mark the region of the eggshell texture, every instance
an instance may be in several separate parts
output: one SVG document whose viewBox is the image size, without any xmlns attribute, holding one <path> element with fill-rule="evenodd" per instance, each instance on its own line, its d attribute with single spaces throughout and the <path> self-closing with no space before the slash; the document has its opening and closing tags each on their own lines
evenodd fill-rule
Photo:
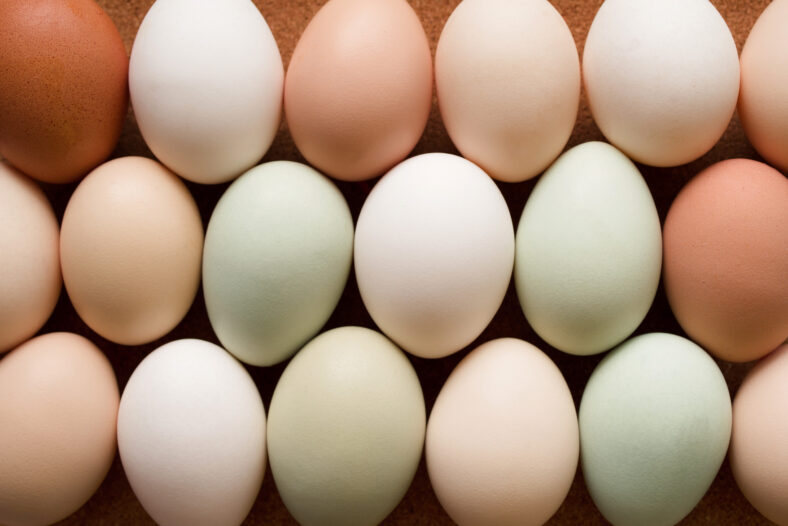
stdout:
<svg viewBox="0 0 788 526">
<path fill-rule="evenodd" d="M 261 487 L 266 465 L 265 409 L 254 382 L 242 365 L 220 347 L 202 340 L 184 339 L 165 344 L 148 355 L 133 372 L 122 395 L 118 417 L 118 446 L 123 467 L 133 491 L 151 517 L 161 526 L 191 525 L 195 526 L 238 525 L 247 516 Z"/>
<path fill-rule="evenodd" d="M 129 80 L 133 108 L 143 137 L 154 154 L 168 167 L 186 179 L 205 184 L 225 182 L 236 177 L 259 161 L 271 144 L 280 125 L 284 79 L 284 71 L 279 50 L 270 29 L 255 5 L 249 0 L 157 0 L 148 12 L 139 28 L 131 54 Z"/>
<path fill-rule="evenodd" d="M 127 111 L 128 99 L 127 79 L 128 59 L 119 33 L 112 21 L 93 0 L 3 0 L 0 4 L 0 154 L 23 172 L 42 181 L 60 183 L 73 181 L 81 177 L 109 156 L 118 141 Z"/>
<path fill-rule="evenodd" d="M 753 145 L 764 158 L 784 171 L 788 171 L 788 87 L 788 33 L 785 29 L 788 18 L 788 0 L 776 0 L 767 6 L 753 27 L 742 50 L 741 61 L 741 89 L 739 97 L 738 110 L 746 134 Z"/>
<path fill-rule="evenodd" d="M 81 507 L 99 487 L 109 470 L 116 452 L 116 421 L 119 397 L 117 383 L 110 363 L 98 348 L 85 338 L 72 333 L 51 333 L 30 340 L 17 348 L 0 361 L 0 486 L 0 522 L 6 526 L 26 526 L 51 524 L 68 516 Z"/>
<path fill-rule="evenodd" d="M 690 512 L 705 494 L 715 477 L 726 454 L 731 431 L 731 403 L 724 377 L 711 357 L 691 341 L 671 334 L 651 333 L 628 340 L 603 359 L 591 375 L 582 397 L 579 416 L 582 470 L 591 497 L 606 519 L 615 525 L 669 526 L 675 524 Z"/>
<path fill-rule="evenodd" d="M 268 443 L 271 467 L 278 491 L 291 514 L 303 526 L 326 525 L 371 526 L 379 523 L 394 509 L 407 491 L 420 461 L 425 431 L 425 411 L 423 395 L 416 373 L 404 354 L 384 336 L 367 328 L 343 327 L 322 334 L 305 346 L 293 359 L 283 373 L 274 391 L 269 414 Z"/>
<path fill-rule="evenodd" d="M 155 161 L 139 157 L 124 157 L 107 162 L 89 174 L 73 193 L 63 217 L 60 248 L 64 283 L 69 296 L 78 314 L 93 330 L 109 340 L 126 345 L 136 345 L 152 341 L 166 334 L 178 324 L 191 306 L 199 286 L 203 233 L 199 211 L 187 188 L 174 174 Z"/>
<path fill-rule="evenodd" d="M 756 359 L 770 352 L 788 338 L 788 206 L 788 179 L 767 165 L 749 159 L 732 159 L 712 165 L 692 179 L 681 191 L 670 208 L 664 227 L 664 284 L 670 305 L 678 321 L 690 337 L 719 358 L 740 363 Z"/>
<path fill-rule="evenodd" d="M 690 162 L 709 151 L 725 131 L 735 109 L 739 87 L 739 64 L 736 46 L 730 31 L 721 15 L 709 0 L 606 0 L 597 12 L 586 39 L 583 58 L 583 77 L 593 117 L 607 139 L 634 160 L 653 166 L 675 166 Z"/>
<path fill-rule="evenodd" d="M 534 188 L 525 206 L 517 231 L 516 246 L 515 280 L 520 303 L 531 326 L 549 344 L 571 354 L 586 355 L 602 352 L 621 342 L 636 329 L 645 317 L 654 299 L 659 282 L 662 256 L 661 227 L 655 204 L 644 180 L 633 163 L 614 147 L 602 142 L 590 142 L 575 147 L 564 154 L 548 169 Z"/>
<path fill-rule="evenodd" d="M 425 450 L 430 480 L 439 500 L 452 519 L 460 525 L 542 525 L 553 515 L 566 497 L 575 475 L 579 453 L 578 423 L 572 396 L 560 371 L 548 357 L 534 346 L 521 340 L 506 338 L 485 343 L 466 356 L 452 372 L 437 398 L 428 422 Z"/>
<path fill-rule="evenodd" d="M 355 268 L 358 285 L 364 304 L 378 327 L 404 349 L 420 357 L 440 358 L 460 350 L 481 334 L 501 304 L 510 280 L 514 256 L 514 236 L 512 222 L 506 202 L 494 182 L 476 165 L 458 156 L 440 153 L 430 153 L 408 159 L 391 170 L 376 184 L 363 206 L 358 219 L 355 242 Z"/>
<path fill-rule="evenodd" d="M 570 136 L 576 119 L 580 94 L 580 68 L 577 50 L 570 30 L 557 10 L 546 0 L 465 0 L 457 6 L 444 27 L 438 43 L 435 62 L 436 85 L 442 118 L 450 137 L 463 156 L 479 165 L 493 177 L 502 181 L 515 182 L 531 178 L 545 169 L 560 153 Z"/>
<path fill-rule="evenodd" d="M 288 67 L 285 85 L 285 111 L 289 129 L 298 148 L 310 164 L 335 178 L 353 181 L 366 179 L 379 175 L 406 157 L 418 141 L 426 125 L 432 98 L 432 62 L 428 41 L 417 15 L 405 0 L 330 0 L 317 13 L 307 27 L 297 44 Z"/>
<path fill-rule="evenodd" d="M 32 336 L 46 322 L 56 305 L 61 287 L 61 279 L 59 255 L 59 225 L 47 198 L 35 183 L 7 164 L 0 162 L 0 353 L 6 351 Z"/>
<path fill-rule="evenodd" d="M 208 226 L 204 251 L 203 284 L 207 311 L 214 330 L 224 346 L 242 361 L 255 365 L 272 365 L 288 358 L 319 331 L 328 319 L 339 301 L 349 275 L 353 251 L 353 221 L 345 199 L 331 181 L 306 165 L 287 161 L 277 161 L 255 167 L 231 185 L 217 204 Z"/>
<path fill-rule="evenodd" d="M 788 412 L 788 345 L 784 345 L 761 362 L 749 373 L 741 385 L 735 397 L 733 407 L 733 430 L 729 457 L 733 473 L 739 487 L 750 502 L 768 519 L 780 526 L 788 525 L 788 450 L 788 421 L 785 417 Z"/>
</svg>

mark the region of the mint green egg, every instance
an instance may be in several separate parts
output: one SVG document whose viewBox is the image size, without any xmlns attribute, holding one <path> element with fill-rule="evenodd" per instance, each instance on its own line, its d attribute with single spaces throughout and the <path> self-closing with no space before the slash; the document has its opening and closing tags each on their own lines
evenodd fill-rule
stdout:
<svg viewBox="0 0 788 526">
<path fill-rule="evenodd" d="M 224 347 L 243 362 L 260 366 L 273 365 L 288 358 L 321 329 L 339 302 L 350 271 L 353 247 L 353 223 L 350 211 L 342 194 L 328 178 L 304 164 L 286 161 L 264 163 L 251 169 L 232 183 L 217 203 L 207 227 L 203 257 L 203 285 L 206 307 L 212 327 Z"/>
<path fill-rule="evenodd" d="M 602 360 L 592 374 L 584 391 L 579 412 L 582 469 L 586 484 L 594 502 L 605 517 L 616 526 L 669 526 L 675 524 L 692 511 L 711 485 L 725 457 L 731 433 L 731 404 L 726 382 L 717 364 L 703 349 L 687 339 L 671 334 L 653 333 L 636 337 L 623 343 Z"/>
</svg>

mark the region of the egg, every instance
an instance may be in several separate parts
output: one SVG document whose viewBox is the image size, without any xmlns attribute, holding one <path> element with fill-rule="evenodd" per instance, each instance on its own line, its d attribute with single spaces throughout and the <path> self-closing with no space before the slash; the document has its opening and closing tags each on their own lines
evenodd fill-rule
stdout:
<svg viewBox="0 0 788 526">
<path fill-rule="evenodd" d="M 281 117 L 284 77 L 282 60 L 271 30 L 255 5 L 249 0 L 157 0 L 145 16 L 134 40 L 129 67 L 129 82 L 132 104 L 142 136 L 156 157 L 172 170 L 190 181 L 207 184 L 219 183 L 233 179 L 257 163 L 269 148 L 279 128 Z"/>
<path fill-rule="evenodd" d="M 128 60 L 121 36 L 110 18 L 93 0 L 4 0 L 0 5 L 0 154 L 10 163 L 28 175 L 45 182 L 64 183 L 79 179 L 109 156 L 119 139 L 128 106 L 127 72 Z"/>
<path fill-rule="evenodd" d="M 148 355 L 133 372 L 123 392 L 118 415 L 118 445 L 123 468 L 133 491 L 148 514 L 161 526 L 189 526 L 239 525 L 248 514 L 260 489 L 266 466 L 266 420 L 264 407 L 254 382 L 243 366 L 217 345 L 202 340 L 184 339 L 165 344 Z"/>
<path fill-rule="evenodd" d="M 788 200 L 788 179 L 769 166 L 749 159 L 733 159 L 714 164 L 693 178 L 679 193 L 668 212 L 664 227 L 664 284 L 670 306 L 679 323 L 689 336 L 717 357 L 731 362 L 743 362 L 757 359 L 772 351 L 788 338 Z"/>
<path fill-rule="evenodd" d="M 35 183 L 7 164 L 0 162 L 0 353 L 7 351 L 34 335 L 48 319 L 56 304 L 61 290 L 61 277 L 59 255 L 59 226 L 51 206 L 45 195 Z"/>
<path fill-rule="evenodd" d="M 587 355 L 605 351 L 619 343 L 632 333 L 644 319 L 653 301 L 659 284 L 662 255 L 661 228 L 657 210 L 647 185 L 635 165 L 622 152 L 603 142 L 590 142 L 575 147 L 563 154 L 544 174 L 532 191 L 519 222 L 516 239 L 515 282 L 520 303 L 530 325 L 549 344 L 570 354 Z"/>
<path fill-rule="evenodd" d="M 255 365 L 272 365 L 288 358 L 317 333 L 331 315 L 340 299 L 350 272 L 353 250 L 353 220 L 344 197 L 330 180 L 306 165 L 288 161 L 276 161 L 255 167 L 232 184 L 218 202 L 209 222 L 204 248 L 203 283 L 206 306 L 211 325 L 224 346 L 240 360 Z"/>
<path fill-rule="evenodd" d="M 310 164 L 335 178 L 352 181 L 367 179 L 381 174 L 406 157 L 418 141 L 426 125 L 432 101 L 432 60 L 428 41 L 418 17 L 406 0 L 329 0 L 312 19 L 295 47 L 287 72 L 285 83 L 285 113 L 290 132 L 299 150 Z"/>
<path fill-rule="evenodd" d="M 735 396 L 733 407 L 733 428 L 729 457 L 734 477 L 742 492 L 753 506 L 769 520 L 780 526 L 788 525 L 788 447 L 788 423 L 785 416 L 788 412 L 788 344 L 783 346 L 765 358 L 748 373 Z"/>
<path fill-rule="evenodd" d="M 510 280 L 514 257 L 514 232 L 508 207 L 499 189 L 483 170 L 461 157 L 442 153 L 430 153 L 411 158 L 399 164 L 380 179 L 368 196 L 358 216 L 354 250 L 356 278 L 364 305 L 379 328 L 400 346 L 414 355 L 427 358 L 440 358 L 453 353 L 470 344 L 489 324 L 502 302 Z"/>
<path fill-rule="evenodd" d="M 463 0 L 453 11 L 441 33 L 435 57 L 435 79 L 441 115 L 450 137 L 463 156 L 479 165 L 494 178 L 509 182 L 523 181 L 540 173 L 557 157 L 567 143 L 575 122 L 580 98 L 580 67 L 577 50 L 570 30 L 558 11 L 546 0 Z"/>
<path fill-rule="evenodd" d="M 409 487 L 421 458 L 426 419 L 424 401 L 417 375 L 405 355 L 393 343 L 377 332 L 361 327 L 341 327 L 322 334 L 307 344 L 290 362 L 276 385 L 270 407 L 267 439 L 271 468 L 278 491 L 288 510 L 302 526 L 343 524 L 347 525 L 372 526 L 378 524 L 395 508 Z"/>
<path fill-rule="evenodd" d="M 64 519 L 80 508 L 97 490 L 110 469 L 116 450 L 116 422 L 119 394 L 113 369 L 103 353 L 87 339 L 72 333 L 50 333 L 27 341 L 0 360 L 0 489 L 0 523 L 9 526 L 46 525 Z"/>
<path fill-rule="evenodd" d="M 510 338 L 501 338 L 482 344 L 465 357 L 452 372 L 439 394 L 428 420 L 425 451 L 430 481 L 440 502 L 451 518 L 459 525 L 542 525 L 555 513 L 565 498 L 574 479 L 579 455 L 578 423 L 572 396 L 560 371 L 544 353 L 526 341 Z"/>
<path fill-rule="evenodd" d="M 788 171 L 788 88 L 788 35 L 784 30 L 788 14 L 788 0 L 775 0 L 766 7 L 753 27 L 742 50 L 741 59 L 741 90 L 739 95 L 738 112 L 746 135 L 758 152 L 769 162 L 784 171 Z"/>
<path fill-rule="evenodd" d="M 65 287 L 77 313 L 89 327 L 108 340 L 125 345 L 140 345 L 164 336 L 180 322 L 192 304 L 199 286 L 203 235 L 202 224 L 198 209 L 186 186 L 171 172 L 155 161 L 139 157 L 123 157 L 105 163 L 89 174 L 79 185 L 69 200 L 62 222 L 60 243 L 62 271 Z"/>
<path fill-rule="evenodd" d="M 731 432 L 731 403 L 725 379 L 712 358 L 693 342 L 678 336 L 664 333 L 650 333 L 628 340 L 603 359 L 592 373 L 583 393 L 579 411 L 581 463 L 586 485 L 594 502 L 608 521 L 615 525 L 669 526 L 677 523 L 693 509 L 709 488 L 725 457 Z"/>
<path fill-rule="evenodd" d="M 634 160 L 649 165 L 664 167 L 681 165 L 699 158 L 715 145 L 727 127 L 736 106 L 739 87 L 739 62 L 735 42 L 725 21 L 709 0 L 606 0 L 596 14 L 586 40 L 583 57 L 583 77 L 591 111 L 598 126 L 607 139 Z"/>
</svg>

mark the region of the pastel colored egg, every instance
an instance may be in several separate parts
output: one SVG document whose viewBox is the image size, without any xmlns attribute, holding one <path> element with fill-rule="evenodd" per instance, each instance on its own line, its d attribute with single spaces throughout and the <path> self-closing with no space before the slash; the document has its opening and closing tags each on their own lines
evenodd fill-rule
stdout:
<svg viewBox="0 0 788 526">
<path fill-rule="evenodd" d="M 135 38 L 129 66 L 129 82 L 132 104 L 140 130 L 147 144 L 159 160 L 182 177 L 198 183 L 211 184 L 229 181 L 255 165 L 268 150 L 280 126 L 284 78 L 284 71 L 279 51 L 270 29 L 255 5 L 249 0 L 157 0 L 145 16 Z"/>
<path fill-rule="evenodd" d="M 72 333 L 50 333 L 27 341 L 0 360 L 0 489 L 0 523 L 9 526 L 45 525 L 54 523 L 74 513 L 96 492 L 112 465 L 116 450 L 116 420 L 119 400 L 118 387 L 113 369 L 104 354 L 87 339 Z"/>
<path fill-rule="evenodd" d="M 580 67 L 577 50 L 570 30 L 558 11 L 546 0 L 529 1 L 511 0 L 465 0 L 456 7 L 442 31 L 436 50 L 435 71 L 438 100 L 443 121 L 452 140 L 463 156 L 479 165 L 493 177 L 502 181 L 515 182 L 533 177 L 545 169 L 560 153 L 570 136 L 576 119 L 580 95 Z"/>
<path fill-rule="evenodd" d="M 618 150 L 606 143 L 590 142 L 575 147 L 563 154 L 540 178 L 529 197 L 518 226 L 516 241 L 515 280 L 519 300 L 529 324 L 549 344 L 570 354 L 587 355 L 606 351 L 628 337 L 644 319 L 654 299 L 659 284 L 662 256 L 661 228 L 657 210 L 647 185 L 635 165 Z"/>
<path fill-rule="evenodd" d="M 635 161 L 659 167 L 677 166 L 694 160 L 708 152 L 718 141 L 727 127 L 735 109 L 739 88 L 739 61 L 735 42 L 725 21 L 709 0 L 606 0 L 597 12 L 586 39 L 583 58 L 583 77 L 591 111 L 598 126 L 607 139 Z"/>
<path fill-rule="evenodd" d="M 406 157 L 418 141 L 426 125 L 432 100 L 432 60 L 428 41 L 418 17 L 406 0 L 330 0 L 317 12 L 298 41 L 288 67 L 285 84 L 285 110 L 288 127 L 297 147 L 309 163 L 330 176 L 349 181 L 368 179 L 381 174 Z"/>
<path fill-rule="evenodd" d="M 788 179 L 768 165 L 748 159 L 733 159 L 714 164 L 690 180 L 677 196 L 668 213 L 664 227 L 664 283 L 670 306 L 678 321 L 689 336 L 717 357 L 728 361 L 743 362 L 757 359 L 772 351 L 788 338 L 788 205 Z"/>
<path fill-rule="evenodd" d="M 203 283 L 207 311 L 212 326 L 223 345 L 240 360 L 255 365 L 271 365 L 287 359 L 320 330 L 334 310 L 343 292 L 351 268 L 353 245 L 353 220 L 344 197 L 330 180 L 306 165 L 287 161 L 277 161 L 255 167 L 232 184 L 218 202 L 208 225 L 204 250 Z"/>
<path fill-rule="evenodd" d="M 417 356 L 429 358 L 444 357 L 470 344 L 488 325 L 500 306 L 510 281 L 514 256 L 514 232 L 508 207 L 498 187 L 479 167 L 461 157 L 440 153 L 430 153 L 408 159 L 391 170 L 376 184 L 362 207 L 357 223 L 354 254 L 356 277 L 363 302 L 378 327 L 404 349 Z"/>
<path fill-rule="evenodd" d="M 70 299 L 79 315 L 88 326 L 108 340 L 125 345 L 137 345 L 155 340 L 170 332 L 188 312 L 199 287 L 203 235 L 202 224 L 198 209 L 189 191 L 177 176 L 155 161 L 140 157 L 123 157 L 107 162 L 96 169 L 83 180 L 70 198 L 63 217 L 60 243 L 63 280 Z"/>
<path fill-rule="evenodd" d="M 47 320 L 55 307 L 61 288 L 59 249 L 59 227 L 51 205 L 42 191 L 35 183 L 7 164 L 0 162 L 0 353 L 7 351 L 35 334 Z"/>
<path fill-rule="evenodd" d="M 378 524 L 396 507 L 409 487 L 421 458 L 425 429 L 425 407 L 419 380 L 407 357 L 389 340 L 375 331 L 358 327 L 342 327 L 322 334 L 305 346 L 288 365 L 275 388 L 269 412 L 268 445 L 271 467 L 278 492 L 291 514 L 303 526 L 343 524 L 347 525 L 370 526 Z"/>
<path fill-rule="evenodd" d="M 579 455 L 579 441 L 577 417 L 571 393 L 560 371 L 548 357 L 534 346 L 521 340 L 504 338 L 482 344 L 463 359 L 452 372 L 439 394 L 429 418 L 426 437 L 425 451 L 430 481 L 441 504 L 458 525 L 542 525 L 555 513 L 565 498 L 574 479 Z"/>
<path fill-rule="evenodd" d="M 254 382 L 242 365 L 220 347 L 202 340 L 184 339 L 165 344 L 148 355 L 133 372 L 123 392 L 118 415 L 118 446 L 123 467 L 132 489 L 146 511 L 160 526 L 178 526 L 186 524 L 197 526 L 240 525 L 249 512 L 262 485 L 266 463 L 266 422 L 263 404 Z"/>
<path fill-rule="evenodd" d="M 695 507 L 711 485 L 726 455 L 731 432 L 731 403 L 725 379 L 714 361 L 705 351 L 689 340 L 671 334 L 652 333 L 636 337 L 622 344 L 602 360 L 592 374 L 584 390 L 579 411 L 581 463 L 586 485 L 594 502 L 606 519 L 616 526 L 669 526 L 677 523 Z"/>
</svg>

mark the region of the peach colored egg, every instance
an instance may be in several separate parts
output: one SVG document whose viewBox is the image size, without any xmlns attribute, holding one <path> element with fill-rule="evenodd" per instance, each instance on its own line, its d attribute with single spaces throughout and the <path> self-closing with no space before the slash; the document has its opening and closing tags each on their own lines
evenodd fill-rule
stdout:
<svg viewBox="0 0 788 526">
<path fill-rule="evenodd" d="M 3 0 L 0 4 L 0 155 L 28 175 L 45 182 L 62 183 L 77 180 L 108 157 L 117 143 L 126 114 L 128 102 L 127 76 L 128 58 L 119 32 L 107 14 L 92 0 Z"/>
<path fill-rule="evenodd" d="M 69 333 L 50 333 L 30 340 L 17 348 L 0 361 L 0 488 L 0 525 L 13 526 L 50 524 L 66 517 L 81 507 L 97 490 L 112 464 L 116 449 L 116 423 L 119 400 L 118 386 L 110 363 L 99 349 L 84 337 Z"/>
<path fill-rule="evenodd" d="M 177 325 L 191 306 L 199 285 L 203 239 L 203 229 L 198 209 L 188 189 L 178 177 L 156 161 L 139 157 L 124 157 L 105 163 L 87 176 L 72 195 L 64 214 L 61 236 L 61 260 L 65 287 L 78 315 L 97 333 L 114 342 L 129 345 L 146 343 L 165 335 Z"/>
<path fill-rule="evenodd" d="M 784 171 L 788 171 L 788 32 L 785 27 L 788 23 L 788 0 L 776 0 L 767 6 L 754 25 L 742 50 L 741 59 L 741 87 L 738 105 L 738 110 L 746 135 L 759 153 L 768 161 Z"/>
<path fill-rule="evenodd" d="M 735 397 L 733 407 L 733 428 L 729 458 L 735 479 L 742 492 L 754 507 L 771 521 L 781 526 L 788 526 L 788 426 L 788 421 L 785 417 L 788 412 L 788 344 L 784 346 L 765 358 L 752 369 L 741 385 Z"/>
<path fill-rule="evenodd" d="M 571 134 L 576 118 L 580 94 L 580 64 L 573 36 L 559 12 L 546 0 L 465 0 L 457 6 L 444 27 L 437 48 L 435 62 L 436 85 L 441 114 L 451 139 L 463 155 L 480 166 L 494 178 L 510 182 L 522 181 L 540 173 L 560 154 Z"/>
<path fill-rule="evenodd" d="M 427 121 L 432 98 L 432 63 L 428 41 L 417 15 L 405 0 L 331 0 L 321 8 L 307 27 L 295 48 L 285 79 L 285 113 L 290 130 L 297 147 L 311 165 L 333 177 L 344 180 L 363 180 L 379 175 L 406 157 L 419 140 Z"/>
<path fill-rule="evenodd" d="M 47 320 L 55 307 L 61 288 L 61 279 L 59 255 L 59 225 L 48 200 L 37 184 L 7 164 L 0 162 L 0 354 L 32 336 Z"/>
<path fill-rule="evenodd" d="M 788 179 L 768 165 L 748 159 L 732 159 L 712 165 L 692 179 L 680 192 L 668 212 L 663 231 L 664 255 L 663 267 L 665 288 L 673 313 L 689 336 L 717 357 L 728 361 L 741 362 L 757 359 L 773 350 L 788 338 Z"/>
</svg>

